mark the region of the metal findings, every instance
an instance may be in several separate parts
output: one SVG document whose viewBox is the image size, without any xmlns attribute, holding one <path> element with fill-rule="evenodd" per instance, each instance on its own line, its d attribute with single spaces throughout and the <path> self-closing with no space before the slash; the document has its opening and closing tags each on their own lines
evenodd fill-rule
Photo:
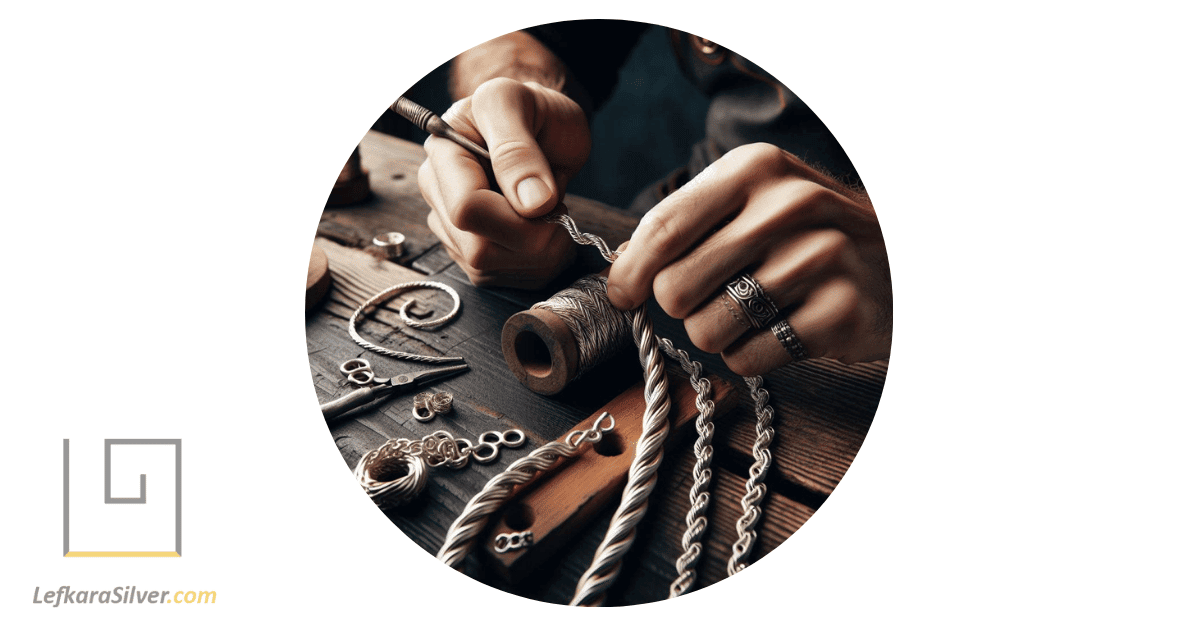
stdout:
<svg viewBox="0 0 1200 628">
<path fill-rule="evenodd" d="M 453 394 L 448 392 L 429 393 L 424 392 L 414 396 L 412 414 L 418 421 L 425 422 L 431 421 L 437 415 L 446 414 L 452 409 Z"/>
<path fill-rule="evenodd" d="M 494 540 L 494 546 L 497 552 L 502 553 L 506 553 L 510 551 L 515 551 L 534 544 L 534 538 L 531 530 L 526 530 L 520 532 L 506 533 L 497 535 Z"/>
<path fill-rule="evenodd" d="M 381 248 L 386 256 L 390 259 L 396 259 L 402 257 L 405 252 L 404 242 L 406 238 L 401 232 L 388 232 L 376 236 L 373 240 L 373 244 Z"/>
<path fill-rule="evenodd" d="M 365 454 L 356 466 L 355 475 L 364 490 L 380 508 L 387 509 L 407 503 L 420 494 L 427 482 L 428 467 L 446 467 L 457 469 L 465 467 L 472 459 L 481 464 L 493 462 L 500 455 L 500 446 L 515 448 L 525 444 L 526 436 L 521 430 L 511 429 L 504 432 L 490 431 L 480 435 L 476 443 L 453 436 L 445 430 L 438 430 L 418 440 L 402 439 L 390 439 L 378 448 Z"/>
<path fill-rule="evenodd" d="M 753 328 L 758 329 L 762 328 L 771 322 L 779 314 L 778 309 L 765 292 L 759 283 L 747 274 L 740 274 L 726 286 L 726 292 L 741 309 L 745 314 Z"/>
</svg>

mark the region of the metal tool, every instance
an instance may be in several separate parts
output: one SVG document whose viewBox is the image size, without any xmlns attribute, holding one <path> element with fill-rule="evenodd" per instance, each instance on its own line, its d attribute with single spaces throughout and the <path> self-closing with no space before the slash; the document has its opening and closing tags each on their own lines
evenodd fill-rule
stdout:
<svg viewBox="0 0 1200 628">
<path fill-rule="evenodd" d="M 486 149 L 456 131 L 442 119 L 431 111 L 402 96 L 393 103 L 391 110 L 408 120 L 422 130 L 436 136 L 451 140 L 466 149 L 479 158 L 486 164 L 490 164 L 490 157 Z"/>
<path fill-rule="evenodd" d="M 352 410 L 370 403 L 384 396 L 400 391 L 414 389 L 434 381 L 470 369 L 466 364 L 433 368 L 404 374 L 389 378 L 376 377 L 367 360 L 359 358 L 342 363 L 340 370 L 347 375 L 348 379 L 361 387 L 341 397 L 321 405 L 321 411 L 327 422 Z"/>
</svg>

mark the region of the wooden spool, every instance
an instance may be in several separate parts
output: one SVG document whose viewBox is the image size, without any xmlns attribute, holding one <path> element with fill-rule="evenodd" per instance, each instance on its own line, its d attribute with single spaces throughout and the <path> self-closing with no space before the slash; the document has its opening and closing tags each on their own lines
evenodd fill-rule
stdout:
<svg viewBox="0 0 1200 628">
<path fill-rule="evenodd" d="M 479 540 L 492 567 L 509 583 L 517 582 L 560 549 L 623 489 L 641 434 L 645 407 L 644 386 L 638 382 L 570 430 L 587 430 L 604 411 L 613 415 L 616 426 L 603 439 L 528 487 L 499 511 L 495 520 Z M 685 377 L 670 377 L 669 391 L 672 404 L 667 418 L 672 427 L 667 446 L 671 446 L 681 434 L 695 435 L 695 431 L 678 429 L 694 422 L 699 414 L 695 405 L 696 393 Z M 715 420 L 737 406 L 738 391 L 716 375 L 710 375 Z M 504 552 L 497 550 L 494 540 L 498 535 L 526 532 L 532 533 L 532 544 Z"/>
<path fill-rule="evenodd" d="M 309 311 L 319 304 L 327 292 L 332 280 L 327 257 L 323 250 L 314 243 L 311 254 L 307 273 L 305 303 L 305 312 Z"/>
<path fill-rule="evenodd" d="M 516 313 L 508 319 L 502 329 L 501 346 L 508 367 L 522 384 L 539 394 L 552 395 L 561 391 L 580 374 L 580 360 L 578 344 L 570 329 L 564 321 L 551 311 L 543 309 L 532 309 Z M 606 277 L 612 267 L 607 267 L 599 274 Z"/>
<path fill-rule="evenodd" d="M 501 344 L 508 367 L 523 385 L 539 394 L 552 395 L 561 391 L 579 373 L 579 353 L 577 343 L 566 323 L 551 311 L 540 309 L 534 309 L 516 313 L 506 321 L 502 331 Z"/>
</svg>

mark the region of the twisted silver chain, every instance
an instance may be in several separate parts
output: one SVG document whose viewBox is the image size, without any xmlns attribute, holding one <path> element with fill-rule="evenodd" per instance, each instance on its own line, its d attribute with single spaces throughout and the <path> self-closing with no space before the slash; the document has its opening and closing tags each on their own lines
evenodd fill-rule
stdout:
<svg viewBox="0 0 1200 628">
<path fill-rule="evenodd" d="M 693 484 L 689 493 L 690 507 L 681 541 L 683 551 L 676 564 L 678 576 L 671 586 L 669 596 L 675 597 L 689 591 L 695 584 L 695 570 L 702 548 L 701 540 L 707 525 L 706 513 L 710 498 L 712 439 L 713 434 L 711 384 L 703 375 L 702 366 L 666 340 L 655 337 L 648 316 L 644 321 L 645 329 L 638 326 L 638 314 L 645 315 L 644 305 L 634 312 L 635 339 L 646 375 L 647 412 L 643 420 L 643 433 L 617 513 L 588 570 L 578 584 L 572 605 L 599 603 L 604 592 L 616 577 L 620 558 L 632 543 L 636 525 L 644 514 L 648 495 L 655 482 L 654 472 L 635 481 L 635 470 L 658 469 L 667 427 L 662 426 L 662 435 L 651 434 L 651 405 L 660 400 L 652 386 L 651 372 L 662 367 L 658 351 L 653 352 L 654 363 L 647 363 L 645 346 L 651 338 L 684 367 L 697 394 L 696 405 L 701 410 L 696 425 L 698 437 L 694 446 L 696 461 L 693 471 Z M 734 542 L 728 568 L 730 574 L 745 568 L 756 539 L 755 528 L 761 515 L 760 504 L 766 492 L 765 477 L 771 461 L 769 447 L 774 434 L 770 426 L 774 415 L 761 377 L 745 378 L 755 404 L 757 437 L 753 449 L 755 459 L 742 501 L 743 513 L 737 524 L 738 539 Z M 576 243 L 597 247 L 605 260 L 613 263 L 620 253 L 609 248 L 600 237 L 580 231 L 572 219 L 563 212 L 542 217 L 544 221 L 562 225 Z M 669 407 L 664 388 L 662 392 L 663 401 Z"/>
<path fill-rule="evenodd" d="M 576 456 L 585 444 L 598 442 L 604 434 L 615 427 L 615 421 L 609 413 L 603 413 L 588 430 L 573 431 L 561 441 L 551 441 L 510 465 L 505 471 L 491 478 L 479 493 L 468 502 L 463 511 L 448 529 L 443 545 L 437 554 L 437 558 L 449 566 L 455 567 L 461 563 L 471 548 L 476 538 L 486 525 L 488 516 L 502 506 L 517 488 L 531 481 L 538 472 L 548 469 L 560 459 Z"/>
<path fill-rule="evenodd" d="M 755 530 L 762 513 L 760 506 L 766 492 L 765 478 L 772 461 L 772 456 L 769 448 L 774 436 L 774 430 L 771 426 L 774 416 L 774 410 L 769 404 L 769 393 L 762 387 L 763 379 L 759 376 L 745 378 L 755 405 L 756 418 L 756 437 L 752 450 L 754 461 L 751 466 L 741 502 L 743 514 L 736 523 L 738 538 L 732 545 L 730 558 L 727 564 L 727 575 L 732 576 L 746 567 L 752 550 L 757 538 Z"/>
<path fill-rule="evenodd" d="M 714 404 L 711 399 L 711 384 L 703 375 L 702 366 L 669 342 L 654 335 L 652 322 L 643 303 L 628 316 L 646 380 L 643 425 L 621 500 L 592 562 L 579 581 L 571 605 L 598 605 L 620 571 L 622 559 L 634 542 L 636 527 L 646 513 L 648 498 L 655 485 L 669 426 L 667 419 L 670 405 L 662 353 L 680 361 L 697 393 L 696 404 L 701 413 L 697 421 L 696 461 L 690 498 L 691 504 L 682 541 L 684 550 L 676 565 L 680 576 L 671 585 L 670 597 L 684 594 L 694 586 L 696 564 L 702 550 L 701 539 L 707 525 L 706 512 L 710 499 L 711 466 Z M 551 442 L 514 463 L 504 472 L 492 478 L 470 502 L 449 529 L 438 558 L 452 567 L 460 564 L 491 513 L 501 507 L 515 489 L 564 456 L 575 455 L 587 438 L 574 431 L 563 443 Z M 756 384 L 747 380 L 756 403 L 760 437 L 755 444 L 755 461 L 742 503 L 745 512 L 738 525 L 739 538 L 735 543 L 730 565 L 738 564 L 736 570 L 743 568 L 756 538 L 754 530 L 761 513 L 759 505 L 766 491 L 762 479 L 770 463 L 769 445 L 773 432 L 769 428 L 773 415 L 759 377 Z M 562 213 L 546 216 L 542 220 L 563 226 L 576 243 L 595 246 L 610 264 L 620 255 L 596 235 L 581 232 L 570 217 Z M 564 301 L 545 306 L 548 310 L 564 309 L 587 302 L 578 295 L 571 295 L 572 305 Z M 581 363 L 585 354 L 595 356 L 600 352 L 582 346 L 593 334 L 577 334 L 581 347 Z M 605 285 L 597 284 L 580 291 L 585 294 Z M 587 325 L 587 318 L 572 322 Z"/>
</svg>

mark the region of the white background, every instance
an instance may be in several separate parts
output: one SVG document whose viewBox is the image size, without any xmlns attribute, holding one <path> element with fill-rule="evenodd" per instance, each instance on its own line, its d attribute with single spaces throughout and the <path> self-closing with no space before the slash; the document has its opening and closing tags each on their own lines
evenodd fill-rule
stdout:
<svg viewBox="0 0 1200 628">
<path fill-rule="evenodd" d="M 89 440 L 72 439 L 70 453 L 70 551 L 146 551 L 159 552 L 176 550 L 176 446 L 171 444 L 116 444 L 111 447 L 110 480 L 112 498 L 137 498 L 141 492 L 141 475 L 146 477 L 145 504 L 105 504 L 103 439 Z"/>
<path fill-rule="evenodd" d="M 1137 10 L 1106 3 L 787 3 L 786 12 L 748 3 L 701 11 L 611 0 L 589 11 L 558 2 L 489 3 L 486 15 L 454 3 L 340 3 L 313 10 L 296 3 L 12 5 L 0 22 L 4 72 L 3 123 L 5 428 L 2 613 L 22 621 L 203 624 L 270 620 L 323 625 L 476 621 L 502 626 L 533 621 L 599 626 L 621 621 L 835 625 L 1196 625 L 1195 326 L 1196 21 L 1182 3 L 1141 3 Z M 554 607 L 506 596 L 444 568 L 404 539 L 356 488 L 319 415 L 307 367 L 300 288 L 320 208 L 347 153 L 382 109 L 426 71 L 478 41 L 533 23 L 588 17 L 621 17 L 663 23 L 711 38 L 751 58 L 793 88 L 833 128 L 868 185 L 885 230 L 894 278 L 895 340 L 887 387 L 872 431 L 843 483 L 803 531 L 744 575 L 679 601 L 603 612 Z M 184 556 L 180 559 L 65 559 L 61 557 L 60 439 L 183 438 Z M 33 588 L 216 589 L 217 605 L 48 608 L 31 604 Z"/>
</svg>

